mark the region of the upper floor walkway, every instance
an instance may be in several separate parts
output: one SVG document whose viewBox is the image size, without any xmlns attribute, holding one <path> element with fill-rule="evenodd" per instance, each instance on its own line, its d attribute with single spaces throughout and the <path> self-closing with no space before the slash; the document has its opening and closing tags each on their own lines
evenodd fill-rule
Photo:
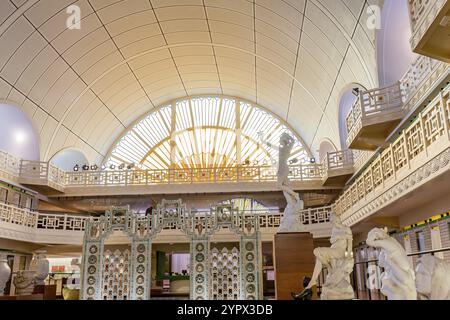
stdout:
<svg viewBox="0 0 450 320">
<path fill-rule="evenodd" d="M 98 217 L 92 217 L 84 215 L 56 214 L 49 214 L 32 211 L 5 204 L 0 204 L 0 238 L 42 244 L 55 244 L 78 245 L 82 244 L 87 219 L 98 219 Z M 331 229 L 330 216 L 331 206 L 312 209 L 307 209 L 299 212 L 300 218 L 305 227 L 305 231 L 310 232 L 317 238 L 330 237 Z M 244 216 L 253 215 L 257 216 L 257 220 L 261 234 L 261 241 L 273 241 L 273 236 L 277 231 L 283 214 L 277 211 L 261 210 L 243 210 Z M 165 228 L 154 240 L 155 243 L 185 243 L 190 241 L 174 226 Z M 214 240 L 227 242 L 235 240 L 234 235 L 228 230 L 220 230 Z M 129 241 L 126 235 L 119 233 L 114 233 L 109 242 L 113 244 L 127 243 Z M 200 216 L 206 212 L 199 210 L 194 213 Z"/>
<path fill-rule="evenodd" d="M 65 172 L 49 162 L 30 161 L 17 158 L 0 151 L 0 178 L 8 179 L 29 187 L 49 196 L 96 196 L 142 194 L 160 194 L 240 192 L 279 191 L 276 185 L 277 175 L 277 166 L 247 166 L 195 169 L 175 169 L 153 170 L 126 169 L 122 170 L 86 170 L 75 172 Z M 353 171 L 354 160 L 348 151 L 329 153 L 322 164 L 291 165 L 289 177 L 295 190 L 331 189 L 342 188 L 343 183 L 332 183 L 334 177 Z"/>
</svg>

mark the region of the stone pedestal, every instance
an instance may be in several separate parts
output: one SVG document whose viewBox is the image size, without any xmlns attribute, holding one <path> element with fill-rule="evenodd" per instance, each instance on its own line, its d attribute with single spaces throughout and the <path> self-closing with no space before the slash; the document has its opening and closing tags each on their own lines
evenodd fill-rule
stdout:
<svg viewBox="0 0 450 320">
<path fill-rule="evenodd" d="M 311 233 L 277 233 L 274 237 L 274 251 L 275 284 L 276 300 L 292 300 L 291 292 L 298 292 L 303 290 L 302 283 L 305 276 L 311 277 L 313 272 L 315 263 L 313 237 Z M 316 294 L 312 297 L 316 300 Z"/>
</svg>

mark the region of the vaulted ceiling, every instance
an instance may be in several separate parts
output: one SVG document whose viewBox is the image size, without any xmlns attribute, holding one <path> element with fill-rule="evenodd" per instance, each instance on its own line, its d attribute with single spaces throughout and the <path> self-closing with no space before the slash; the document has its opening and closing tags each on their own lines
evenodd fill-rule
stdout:
<svg viewBox="0 0 450 320">
<path fill-rule="evenodd" d="M 48 160 L 62 148 L 73 147 L 81 149 L 92 162 L 103 158 L 116 138 L 134 121 L 152 109 L 172 99 L 200 94 L 221 94 L 241 97 L 265 107 L 289 123 L 300 135 L 314 153 L 323 137 L 328 137 L 339 147 L 338 109 L 339 97 L 344 87 L 356 82 L 368 88 L 377 86 L 375 47 L 375 31 L 367 28 L 368 7 L 379 0 L 78 0 L 1 0 L 0 8 L 0 101 L 20 107 L 32 120 L 40 136 L 41 160 Z M 81 8 L 81 29 L 68 30 L 66 22 L 69 17 L 67 7 L 74 4 Z"/>
</svg>

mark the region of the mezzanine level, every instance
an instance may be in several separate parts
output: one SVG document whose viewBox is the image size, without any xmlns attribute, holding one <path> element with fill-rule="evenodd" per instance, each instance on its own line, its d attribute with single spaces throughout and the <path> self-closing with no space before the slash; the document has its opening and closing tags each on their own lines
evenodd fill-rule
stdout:
<svg viewBox="0 0 450 320">
<path fill-rule="evenodd" d="M 418 189 L 431 180 L 441 176 L 449 171 L 450 167 L 450 83 L 420 112 L 412 123 L 398 134 L 396 139 L 376 157 L 368 167 L 349 185 L 335 204 L 335 211 L 342 215 L 344 223 L 352 226 L 376 212 L 391 205 L 397 200 L 411 192 Z"/>
<path fill-rule="evenodd" d="M 412 49 L 414 52 L 450 63 L 450 0 L 409 0 L 408 2 L 411 25 L 412 36 L 410 41 Z"/>
<path fill-rule="evenodd" d="M 441 84 L 446 84 L 450 79 L 450 64 L 442 62 L 423 56 L 419 56 L 399 82 L 391 86 L 383 88 L 378 88 L 360 92 L 357 100 L 352 107 L 346 119 L 347 131 L 348 131 L 347 144 L 350 149 L 367 150 L 373 151 L 388 144 L 386 141 L 397 126 L 403 124 L 413 116 L 415 115 L 417 109 L 436 95 L 441 89 Z"/>
<path fill-rule="evenodd" d="M 60 244 L 81 245 L 83 238 L 86 222 L 89 219 L 98 219 L 98 217 L 93 217 L 77 215 L 61 214 L 51 214 L 41 213 L 4 204 L 0 204 L 0 238 L 44 244 Z M 312 233 L 317 238 L 330 237 L 331 227 L 330 219 L 331 206 L 304 210 L 299 212 L 300 218 L 305 227 L 305 230 Z M 283 213 L 263 210 L 245 210 L 244 215 L 257 215 L 260 228 L 262 241 L 271 241 L 279 226 Z M 175 226 L 166 228 L 155 238 L 155 243 L 180 243 L 188 242 L 188 240 Z M 217 233 L 217 241 L 232 241 L 233 235 L 225 229 Z M 119 233 L 113 235 L 111 239 L 111 243 L 118 244 L 127 242 L 128 240 L 126 235 Z M 195 213 L 201 215 L 206 212 L 200 210 Z"/>
<path fill-rule="evenodd" d="M 134 170 L 109 171 L 109 170 L 66 172 L 47 162 L 38 162 L 19 159 L 8 154 L 0 152 L 0 177 L 20 183 L 49 196 L 98 196 L 144 194 L 164 194 L 230 192 L 248 192 L 279 191 L 276 185 L 277 175 L 277 168 L 273 166 L 247 166 L 195 169 Z M 329 153 L 322 164 L 290 165 L 290 177 L 293 188 L 297 190 L 332 189 L 342 188 L 344 179 L 340 176 L 344 174 L 348 176 L 348 172 L 352 171 L 353 159 L 346 151 Z M 337 184 L 329 183 L 330 178 L 342 181 Z"/>
</svg>

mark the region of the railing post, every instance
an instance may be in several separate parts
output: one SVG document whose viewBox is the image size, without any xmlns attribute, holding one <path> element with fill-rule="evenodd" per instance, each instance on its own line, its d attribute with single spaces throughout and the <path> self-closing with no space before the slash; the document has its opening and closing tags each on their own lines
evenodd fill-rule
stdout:
<svg viewBox="0 0 450 320">
<path fill-rule="evenodd" d="M 421 131 L 420 133 L 423 140 L 423 145 L 425 153 L 425 156 L 428 157 L 428 144 L 426 139 L 424 122 L 423 113 L 423 111 L 419 113 L 418 118 L 419 116 L 420 130 Z"/>
<path fill-rule="evenodd" d="M 65 214 L 64 217 L 64 223 L 63 230 L 67 230 L 67 217 L 68 219 L 67 214 Z"/>
<path fill-rule="evenodd" d="M 446 132 L 448 140 L 450 140 L 450 129 L 448 121 L 449 121 L 450 117 L 447 113 L 446 110 L 446 101 L 444 100 L 443 93 L 441 92 L 439 92 L 440 102 L 440 112 L 441 110 L 443 120 L 444 128 Z"/>
</svg>

